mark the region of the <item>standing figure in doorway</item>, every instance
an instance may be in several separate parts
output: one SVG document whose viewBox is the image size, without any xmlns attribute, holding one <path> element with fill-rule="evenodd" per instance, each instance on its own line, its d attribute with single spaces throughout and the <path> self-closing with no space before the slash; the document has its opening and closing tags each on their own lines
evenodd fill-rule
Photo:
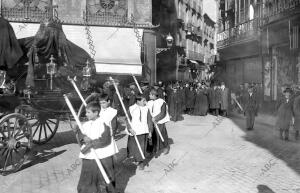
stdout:
<svg viewBox="0 0 300 193">
<path fill-rule="evenodd" d="M 253 130 L 254 128 L 255 116 L 257 116 L 258 110 L 258 102 L 256 96 L 254 92 L 253 87 L 249 87 L 247 93 L 245 93 L 244 100 L 244 114 L 246 117 L 246 124 L 247 130 Z"/>
</svg>

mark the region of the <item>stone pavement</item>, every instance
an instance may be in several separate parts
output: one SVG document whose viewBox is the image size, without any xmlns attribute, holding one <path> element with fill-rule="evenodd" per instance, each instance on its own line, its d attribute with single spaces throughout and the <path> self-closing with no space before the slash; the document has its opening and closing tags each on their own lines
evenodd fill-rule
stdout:
<svg viewBox="0 0 300 193">
<path fill-rule="evenodd" d="M 262 117 L 257 119 L 254 131 L 244 131 L 244 118 L 240 116 L 235 116 L 231 119 L 208 115 L 207 117 L 184 116 L 184 120 L 176 123 L 172 122 L 167 124 L 171 146 L 170 154 L 149 160 L 149 166 L 142 171 L 137 169 L 135 165 L 131 164 L 130 160 L 126 160 L 126 149 L 127 137 L 122 134 L 117 142 L 120 150 L 119 154 L 116 158 L 117 188 L 118 192 L 133 193 L 275 193 L 300 193 L 300 143 L 293 140 L 286 142 L 278 139 L 277 133 L 272 124 L 273 120 Z M 76 193 L 76 188 L 80 173 L 81 162 L 78 158 L 78 147 L 67 123 L 62 123 L 57 134 L 52 141 L 43 146 L 36 147 L 37 154 L 32 162 L 27 164 L 25 168 L 18 172 L 7 176 L 0 176 L 0 193 L 10 192 L 15 193 Z"/>
</svg>

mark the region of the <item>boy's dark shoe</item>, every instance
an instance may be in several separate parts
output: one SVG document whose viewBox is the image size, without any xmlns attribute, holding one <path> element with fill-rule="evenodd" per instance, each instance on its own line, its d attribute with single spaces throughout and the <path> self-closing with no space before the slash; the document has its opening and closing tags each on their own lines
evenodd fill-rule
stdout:
<svg viewBox="0 0 300 193">
<path fill-rule="evenodd" d="M 142 161 L 138 166 L 139 170 L 144 170 L 145 165 L 144 164 Z"/>
<path fill-rule="evenodd" d="M 169 145 L 168 147 L 163 149 L 163 154 L 166 155 L 169 153 L 170 149 Z"/>
</svg>

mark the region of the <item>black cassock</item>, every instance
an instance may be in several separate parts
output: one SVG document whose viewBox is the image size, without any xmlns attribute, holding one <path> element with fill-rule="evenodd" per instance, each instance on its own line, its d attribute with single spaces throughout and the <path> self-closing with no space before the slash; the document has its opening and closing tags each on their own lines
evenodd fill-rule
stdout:
<svg viewBox="0 0 300 193">
<path fill-rule="evenodd" d="M 178 93 L 180 93 L 180 113 L 184 113 L 183 112 L 186 108 L 186 102 L 185 89 L 180 89 L 179 88 Z"/>
<path fill-rule="evenodd" d="M 186 108 L 191 109 L 193 109 L 195 104 L 195 92 L 192 90 L 187 90 L 186 93 Z"/>
<path fill-rule="evenodd" d="M 180 119 L 179 118 L 181 113 L 182 108 L 181 99 L 182 96 L 181 93 L 177 92 L 171 92 L 169 100 L 170 98 L 169 104 L 170 102 L 169 110 L 169 114 L 170 114 L 172 118 L 171 119 L 172 121 L 176 121 Z"/>
<path fill-rule="evenodd" d="M 199 90 L 197 91 L 196 92 L 195 98 L 194 113 L 195 115 L 199 115 L 203 116 L 207 114 L 208 108 L 208 100 L 205 90 Z"/>
</svg>

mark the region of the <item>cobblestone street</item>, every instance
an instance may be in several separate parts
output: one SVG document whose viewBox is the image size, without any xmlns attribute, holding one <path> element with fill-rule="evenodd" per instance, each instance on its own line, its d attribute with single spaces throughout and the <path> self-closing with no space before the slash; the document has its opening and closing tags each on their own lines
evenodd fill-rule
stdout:
<svg viewBox="0 0 300 193">
<path fill-rule="evenodd" d="M 149 164 L 143 171 L 137 169 L 135 165 L 131 164 L 130 160 L 126 160 L 126 151 L 127 137 L 121 134 L 118 140 L 120 152 L 116 158 L 117 188 L 118 192 L 135 193 L 253 193 L 300 193 L 300 159 L 299 142 L 295 142 L 291 135 L 291 141 L 285 142 L 278 139 L 277 134 L 272 125 L 273 118 L 262 116 L 257 119 L 254 131 L 245 131 L 244 118 L 237 114 L 231 119 L 208 115 L 207 117 L 184 116 L 184 120 L 176 123 L 172 122 L 168 123 L 167 127 L 171 144 L 170 154 L 149 160 Z M 37 152 L 32 155 L 33 161 L 29 163 L 19 172 L 6 176 L 0 176 L 1 186 L 0 192 L 23 193 L 75 193 L 81 166 L 81 162 L 78 158 L 78 146 L 68 124 L 62 123 L 54 139 L 47 144 L 34 148 Z"/>
</svg>

